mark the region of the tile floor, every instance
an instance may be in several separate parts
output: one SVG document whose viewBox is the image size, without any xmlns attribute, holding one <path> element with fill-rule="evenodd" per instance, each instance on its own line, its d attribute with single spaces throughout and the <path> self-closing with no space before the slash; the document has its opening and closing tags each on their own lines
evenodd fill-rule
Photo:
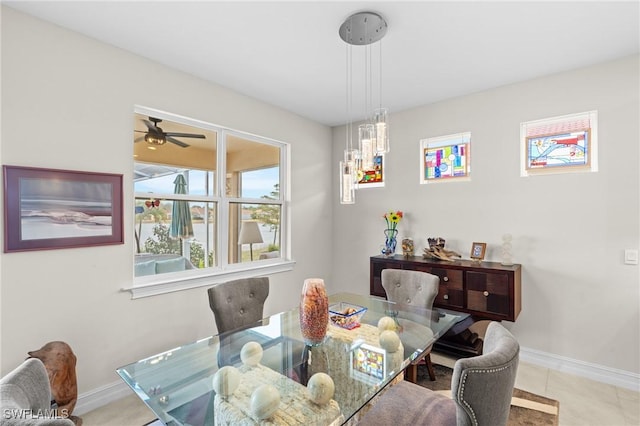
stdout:
<svg viewBox="0 0 640 426">
<path fill-rule="evenodd" d="M 561 426 L 640 426 L 640 393 L 605 384 L 531 364 L 520 362 L 515 386 L 529 392 L 555 399 L 560 401 L 560 413 L 559 422 Z M 84 426 L 141 426 L 153 420 L 156 416 L 134 395 L 127 397 L 82 415 Z M 431 356 L 434 362 L 452 366 L 454 360 L 435 353 Z"/>
<path fill-rule="evenodd" d="M 640 393 L 590 380 L 577 376 L 560 372 L 520 361 L 515 386 L 520 389 L 560 401 L 559 420 L 560 426 L 640 426 Z M 442 365 L 452 366 L 454 360 L 434 353 L 431 360 Z"/>
</svg>

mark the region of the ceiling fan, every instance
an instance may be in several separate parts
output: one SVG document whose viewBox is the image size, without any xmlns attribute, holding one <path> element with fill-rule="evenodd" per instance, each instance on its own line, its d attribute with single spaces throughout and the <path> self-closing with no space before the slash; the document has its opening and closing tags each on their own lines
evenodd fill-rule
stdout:
<svg viewBox="0 0 640 426">
<path fill-rule="evenodd" d="M 145 141 L 152 145 L 163 145 L 167 142 L 169 142 L 184 148 L 189 146 L 188 144 L 176 139 L 176 137 L 185 138 L 191 138 L 206 139 L 205 135 L 189 133 L 169 132 L 165 132 L 157 125 L 163 121 L 159 118 L 149 117 L 149 119 L 142 119 L 141 121 L 146 125 L 148 130 L 146 131 L 135 130 L 135 132 L 145 133 L 145 135 L 135 139 L 135 142 Z"/>
</svg>

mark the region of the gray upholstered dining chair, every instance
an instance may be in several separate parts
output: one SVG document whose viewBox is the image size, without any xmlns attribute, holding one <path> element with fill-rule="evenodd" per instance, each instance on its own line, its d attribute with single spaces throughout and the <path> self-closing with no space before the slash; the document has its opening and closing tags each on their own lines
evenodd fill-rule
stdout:
<svg viewBox="0 0 640 426">
<path fill-rule="evenodd" d="M 451 382 L 452 399 L 446 396 L 415 384 L 404 381 L 390 387 L 380 395 L 371 408 L 361 419 L 359 424 L 369 426 L 394 424 L 401 425 L 417 425 L 498 426 L 507 424 L 519 360 L 519 344 L 512 334 L 498 322 L 490 322 L 486 332 L 482 355 L 457 360 L 454 366 Z"/>
<path fill-rule="evenodd" d="M 409 270 L 385 269 L 381 271 L 381 282 L 387 296 L 387 299 L 393 302 L 422 307 L 431 310 L 435 299 L 438 293 L 440 279 L 438 276 L 424 272 Z M 431 348 L 428 348 L 426 354 L 423 359 L 427 367 L 430 379 L 435 381 L 435 374 L 431 360 L 430 354 Z M 413 365 L 408 367 L 407 378 L 415 383 L 417 374 L 416 370 L 417 366 Z"/>
<path fill-rule="evenodd" d="M 208 289 L 209 304 L 214 315 L 219 334 L 255 323 L 263 319 L 264 304 L 269 293 L 269 277 L 256 277 L 234 280 L 218 284 Z"/>
<path fill-rule="evenodd" d="M 249 341 L 256 341 L 260 336 L 229 333 L 228 332 L 260 325 L 263 318 L 264 304 L 269 294 L 269 277 L 257 277 L 230 281 L 218 284 L 208 289 L 209 305 L 213 312 L 220 337 L 220 348 L 218 352 L 218 366 L 231 365 L 239 361 L 241 347 Z M 282 366 L 282 353 L 277 351 L 272 352 L 269 348 L 285 341 L 287 338 L 277 338 L 273 339 L 265 337 L 259 341 L 265 351 L 262 363 L 266 366 L 278 371 Z M 290 353 L 290 358 L 294 363 L 286 368 L 294 371 L 301 377 L 301 365 L 305 346 L 300 342 L 287 340 L 285 346 Z M 287 374 L 292 374 L 290 370 Z"/>
</svg>

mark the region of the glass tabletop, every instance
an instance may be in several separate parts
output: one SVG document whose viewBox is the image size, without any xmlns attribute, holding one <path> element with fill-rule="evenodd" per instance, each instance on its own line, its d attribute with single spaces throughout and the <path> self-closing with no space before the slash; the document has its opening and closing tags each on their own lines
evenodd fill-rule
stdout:
<svg viewBox="0 0 640 426">
<path fill-rule="evenodd" d="M 411 363 L 420 359 L 431 345 L 454 325 L 466 318 L 468 314 L 436 309 L 432 311 L 411 306 L 393 303 L 377 297 L 340 293 L 329 297 L 330 304 L 343 302 L 368 308 L 354 329 L 342 328 L 330 323 L 324 342 L 317 346 L 306 346 L 301 335 L 298 308 L 270 316 L 252 326 L 189 343 L 149 357 L 117 369 L 118 374 L 158 417 L 166 425 L 212 425 L 237 423 L 252 417 L 251 402 L 252 392 L 262 384 L 272 385 L 279 391 L 280 405 L 271 421 L 276 424 L 341 424 L 348 421 L 382 389 L 393 380 Z M 306 386 L 316 373 L 327 373 L 334 382 L 334 394 L 330 403 L 320 405 L 310 402 Z M 240 373 L 240 385 L 231 397 L 222 398 L 214 392 L 213 377 L 224 366 L 235 366 Z M 400 343 L 397 350 L 389 350 L 389 342 L 381 342 L 378 323 L 383 316 L 395 323 Z M 264 351 L 258 366 L 244 365 L 241 357 L 242 347 L 249 342 L 258 342 Z"/>
</svg>

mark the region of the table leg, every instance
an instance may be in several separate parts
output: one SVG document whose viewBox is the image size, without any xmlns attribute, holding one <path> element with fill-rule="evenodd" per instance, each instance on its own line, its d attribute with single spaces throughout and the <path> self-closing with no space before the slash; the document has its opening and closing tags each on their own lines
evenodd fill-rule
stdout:
<svg viewBox="0 0 640 426">
<path fill-rule="evenodd" d="M 409 381 L 413 383 L 417 383 L 417 379 L 418 365 L 423 363 L 426 364 L 430 380 L 435 381 L 436 380 L 434 368 L 430 357 L 430 353 L 427 353 L 424 357 L 419 360 L 417 360 L 413 363 L 409 364 L 405 371 L 405 380 Z"/>
<path fill-rule="evenodd" d="M 405 380 L 410 381 L 408 382 L 416 383 L 417 381 L 417 364 L 409 364 L 405 371 Z"/>
<path fill-rule="evenodd" d="M 436 380 L 434 368 L 430 357 L 430 353 L 425 356 L 424 360 L 428 370 L 429 377 L 431 381 L 435 381 Z"/>
</svg>

